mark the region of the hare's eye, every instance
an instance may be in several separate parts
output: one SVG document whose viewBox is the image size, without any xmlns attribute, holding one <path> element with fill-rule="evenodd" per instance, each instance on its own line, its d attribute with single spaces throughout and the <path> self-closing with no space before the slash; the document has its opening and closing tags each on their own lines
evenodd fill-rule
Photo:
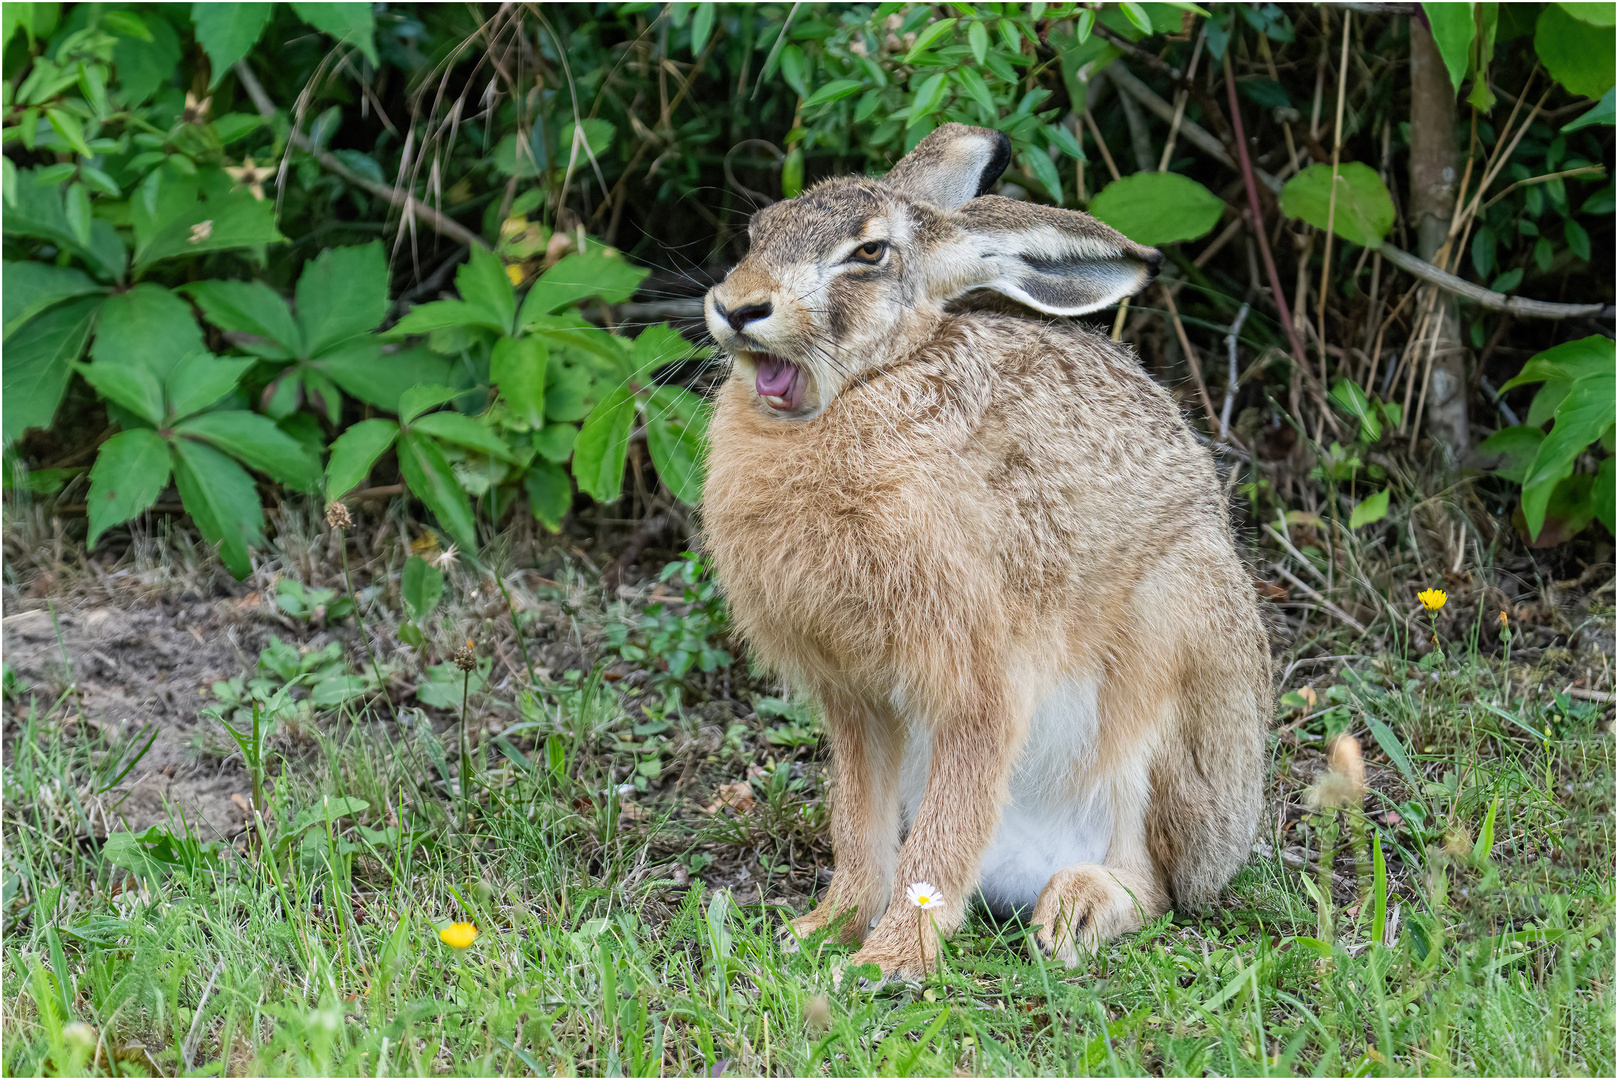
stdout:
<svg viewBox="0 0 1618 1080">
<path fill-rule="evenodd" d="M 851 254 L 850 260 L 867 263 L 874 263 L 879 262 L 889 246 L 886 241 L 872 241 L 862 245 Z"/>
</svg>

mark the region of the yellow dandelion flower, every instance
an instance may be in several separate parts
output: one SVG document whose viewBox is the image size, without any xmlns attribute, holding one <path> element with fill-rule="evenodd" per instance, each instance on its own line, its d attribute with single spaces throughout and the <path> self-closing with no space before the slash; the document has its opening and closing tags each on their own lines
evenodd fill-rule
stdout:
<svg viewBox="0 0 1618 1080">
<path fill-rule="evenodd" d="M 439 931 L 439 936 L 445 943 L 458 950 L 464 950 L 472 945 L 479 933 L 475 925 L 469 922 L 457 922 Z"/>
<path fill-rule="evenodd" d="M 513 287 L 520 287 L 525 277 L 523 269 L 519 264 L 510 264 L 505 267 L 505 272 Z"/>
<path fill-rule="evenodd" d="M 1508 612 L 1502 609 L 1499 614 L 1499 623 L 1502 629 L 1508 628 Z"/>
<path fill-rule="evenodd" d="M 1428 612 L 1436 612 L 1443 608 L 1447 602 L 1447 594 L 1444 590 L 1428 589 L 1418 593 L 1417 598 Z"/>
</svg>

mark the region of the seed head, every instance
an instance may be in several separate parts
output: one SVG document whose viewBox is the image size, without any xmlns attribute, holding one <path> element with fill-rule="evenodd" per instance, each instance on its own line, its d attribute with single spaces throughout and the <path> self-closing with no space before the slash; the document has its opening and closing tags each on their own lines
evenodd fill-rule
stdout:
<svg viewBox="0 0 1618 1080">
<path fill-rule="evenodd" d="M 327 505 L 325 511 L 325 518 L 329 527 L 340 531 L 352 526 L 353 522 L 351 515 L 345 504 L 337 500 L 330 500 Z"/>
<path fill-rule="evenodd" d="M 468 639 L 452 656 L 452 660 L 456 667 L 463 672 L 471 672 L 476 666 L 476 658 L 474 643 Z"/>
</svg>

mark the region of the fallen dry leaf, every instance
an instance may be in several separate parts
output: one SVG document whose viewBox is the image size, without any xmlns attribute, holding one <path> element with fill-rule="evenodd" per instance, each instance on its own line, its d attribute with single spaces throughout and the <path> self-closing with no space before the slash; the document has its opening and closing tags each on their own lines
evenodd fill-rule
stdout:
<svg viewBox="0 0 1618 1080">
<path fill-rule="evenodd" d="M 744 780 L 720 785 L 717 790 L 715 800 L 703 809 L 705 813 L 714 814 L 727 807 L 739 814 L 751 813 L 755 805 L 755 799 L 751 785 Z"/>
</svg>

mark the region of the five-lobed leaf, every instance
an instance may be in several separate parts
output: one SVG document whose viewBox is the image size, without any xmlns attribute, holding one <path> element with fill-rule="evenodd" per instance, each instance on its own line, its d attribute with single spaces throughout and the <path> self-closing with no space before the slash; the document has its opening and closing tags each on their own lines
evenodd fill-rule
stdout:
<svg viewBox="0 0 1618 1080">
<path fill-rule="evenodd" d="M 381 242 L 329 249 L 305 266 L 296 287 L 297 320 L 302 330 L 306 356 L 317 357 L 338 346 L 369 335 L 383 319 L 389 307 L 387 266 Z"/>
<path fill-rule="evenodd" d="M 104 443 L 91 470 L 87 509 L 89 529 L 87 544 L 92 548 L 107 529 L 122 523 L 150 508 L 170 480 L 170 444 L 154 431 L 145 428 L 119 432 Z"/>
<path fill-rule="evenodd" d="M 246 351 L 271 359 L 293 359 L 303 354 L 302 335 L 285 300 L 273 288 L 261 281 L 206 280 L 182 286 L 180 290 L 196 301 L 208 322 L 224 331 L 257 339 L 245 341 L 238 339 L 233 342 Z"/>
<path fill-rule="evenodd" d="M 205 444 L 187 439 L 176 439 L 172 444 L 174 451 L 174 477 L 182 502 L 205 539 L 217 545 L 221 559 L 233 575 L 241 580 L 251 571 L 248 547 L 262 542 L 263 515 L 258 491 L 250 475 L 228 456 Z"/>
<path fill-rule="evenodd" d="M 306 491 L 316 490 L 320 470 L 303 445 L 284 432 L 269 418 L 260 414 L 237 410 L 202 413 L 180 422 L 173 429 L 180 435 L 203 439 L 257 470 L 290 487 Z"/>
<path fill-rule="evenodd" d="M 80 270 L 32 261 L 8 261 L 3 262 L 3 270 L 0 274 L 0 287 L 3 291 L 3 312 L 4 336 L 8 338 L 34 316 L 54 305 L 70 298 L 101 292 L 103 288 Z"/>
<path fill-rule="evenodd" d="M 4 363 L 0 365 L 3 388 L 0 392 L 3 421 L 0 425 L 5 440 L 14 440 L 31 427 L 46 427 L 52 422 L 72 375 L 72 364 L 83 352 L 104 299 L 99 295 L 71 300 L 48 309 L 24 326 L 5 343 Z"/>
<path fill-rule="evenodd" d="M 400 394 L 398 404 L 398 416 L 401 424 L 408 425 L 424 412 L 447 402 L 459 395 L 462 391 L 447 386 L 437 385 L 415 385 L 407 388 Z"/>
<path fill-rule="evenodd" d="M 155 375 L 141 364 L 121 365 L 104 361 L 91 364 L 75 364 L 76 368 L 100 395 L 156 426 L 163 422 L 164 408 L 162 387 Z"/>
<path fill-rule="evenodd" d="M 189 354 L 179 362 L 166 380 L 167 416 L 171 419 L 184 418 L 211 406 L 235 389 L 242 376 L 257 363 L 253 359 L 217 358 L 205 352 Z"/>
<path fill-rule="evenodd" d="M 339 499 L 365 479 L 376 462 L 393 443 L 400 429 L 398 424 L 391 420 L 378 418 L 361 421 L 351 426 L 331 444 L 326 473 L 328 499 Z"/>
<path fill-rule="evenodd" d="M 96 362 L 118 367 L 141 367 L 160 380 L 165 379 L 183 356 L 205 350 L 203 335 L 187 303 L 164 286 L 143 282 L 124 293 L 109 297 L 101 308 L 96 338 L 90 352 Z"/>
</svg>

